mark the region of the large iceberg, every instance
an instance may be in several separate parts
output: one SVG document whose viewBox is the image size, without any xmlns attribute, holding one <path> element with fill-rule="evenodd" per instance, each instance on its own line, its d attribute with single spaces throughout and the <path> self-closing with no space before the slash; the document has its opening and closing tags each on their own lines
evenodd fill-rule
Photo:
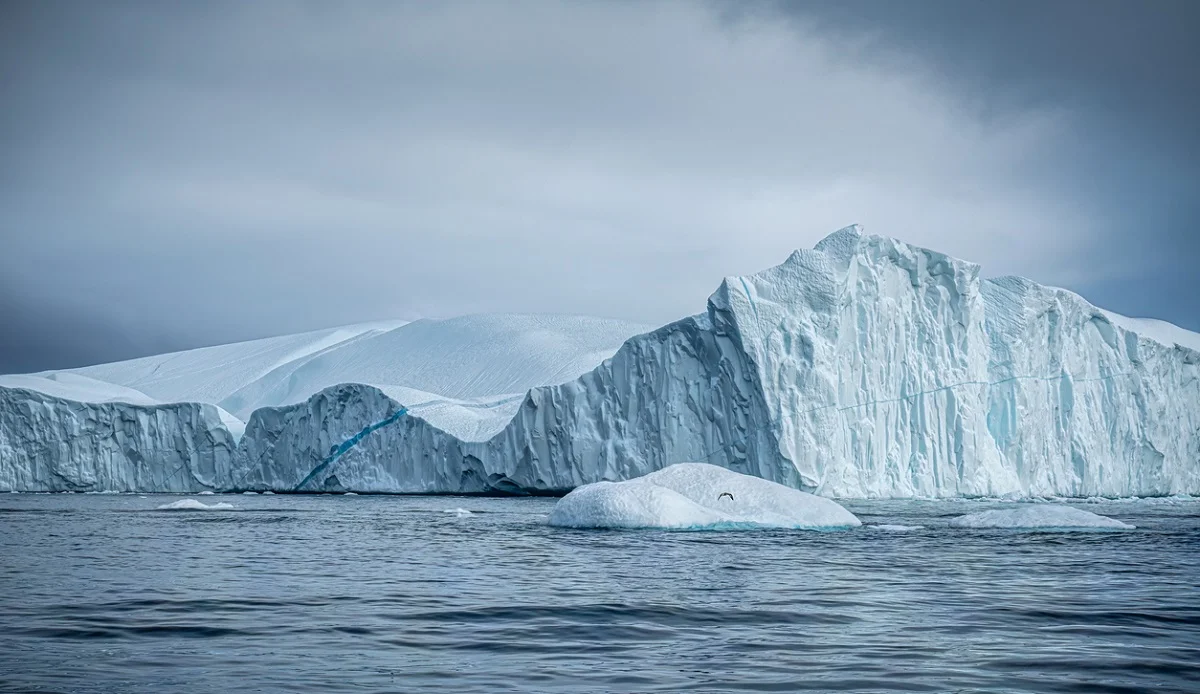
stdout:
<svg viewBox="0 0 1200 694">
<path fill-rule="evenodd" d="M 860 526 L 860 520 L 836 502 L 772 482 L 704 463 L 679 463 L 637 479 L 618 482 L 598 482 L 579 487 L 557 502 L 549 517 L 551 526 L 581 528 L 743 529 L 754 528 L 819 529 L 841 529 Z"/>
<path fill-rule="evenodd" d="M 189 461 L 181 478 L 194 489 L 406 492 L 562 492 L 591 482 L 629 480 L 680 462 L 701 461 L 828 497 L 1145 496 L 1200 493 L 1200 336 L 1165 323 L 1130 319 L 1098 309 L 1075 294 L 1019 278 L 981 279 L 979 266 L 851 227 L 835 232 L 811 250 L 796 251 L 783 264 L 753 275 L 727 278 L 712 295 L 704 312 L 648 332 L 640 326 L 563 319 L 544 325 L 469 317 L 452 327 L 371 326 L 272 342 L 225 369 L 192 353 L 82 369 L 84 376 L 132 388 L 162 402 L 193 398 L 247 422 L 231 460 L 195 460 L 197 427 L 180 424 L 166 440 L 140 438 L 110 465 L 146 465 L 165 456 Z M 29 402 L 45 397 L 26 389 L 0 391 L 0 489 L 104 489 L 108 479 L 145 479 L 143 490 L 166 491 L 158 477 L 109 474 L 66 485 L 44 467 L 28 471 L 31 446 L 58 471 L 95 468 L 90 447 L 62 441 L 106 435 L 101 429 L 47 426 L 73 407 L 60 400 L 55 414 L 31 423 Z"/>
</svg>

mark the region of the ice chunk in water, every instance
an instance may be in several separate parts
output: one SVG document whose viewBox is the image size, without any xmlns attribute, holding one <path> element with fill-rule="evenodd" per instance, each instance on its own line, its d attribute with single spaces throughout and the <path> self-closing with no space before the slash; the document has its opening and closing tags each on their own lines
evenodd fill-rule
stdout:
<svg viewBox="0 0 1200 694">
<path fill-rule="evenodd" d="M 620 482 L 600 482 L 579 487 L 558 502 L 550 515 L 549 524 L 554 526 L 584 528 L 660 528 L 683 529 L 784 528 L 803 529 L 839 529 L 861 525 L 856 517 L 836 502 L 759 478 L 737 473 L 721 467 L 702 463 L 680 463 L 636 479 Z"/>
<path fill-rule="evenodd" d="M 175 502 L 158 506 L 157 510 L 194 510 L 198 511 L 215 510 L 230 510 L 235 508 L 231 503 L 219 502 L 208 505 L 193 499 L 184 499 Z"/>
<path fill-rule="evenodd" d="M 966 528 L 1052 529 L 1133 529 L 1135 526 L 1087 511 L 1066 506 L 1042 504 L 1021 504 L 1016 507 L 978 512 L 961 516 L 950 521 L 951 527 Z"/>
</svg>

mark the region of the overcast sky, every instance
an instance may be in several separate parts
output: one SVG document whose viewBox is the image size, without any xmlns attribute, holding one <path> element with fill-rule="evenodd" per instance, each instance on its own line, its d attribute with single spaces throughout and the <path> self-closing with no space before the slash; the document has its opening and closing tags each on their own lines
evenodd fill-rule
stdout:
<svg viewBox="0 0 1200 694">
<path fill-rule="evenodd" d="M 1014 273 L 1073 289 L 1106 308 L 1200 329 L 1200 23 L 1200 2 L 891 1 L 814 3 L 731 2 L 3 2 L 0 6 L 0 373 L 70 366 L 381 318 L 442 317 L 484 311 L 585 313 L 660 324 L 699 311 L 723 276 L 758 271 L 849 223 L 982 263 L 988 276 Z"/>
</svg>

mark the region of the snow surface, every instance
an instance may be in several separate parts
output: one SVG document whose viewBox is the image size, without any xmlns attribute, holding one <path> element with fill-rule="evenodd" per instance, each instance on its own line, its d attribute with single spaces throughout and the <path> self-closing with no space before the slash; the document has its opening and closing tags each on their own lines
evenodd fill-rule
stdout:
<svg viewBox="0 0 1200 694">
<path fill-rule="evenodd" d="M 403 393 L 408 389 L 444 405 L 499 396 L 518 397 L 530 388 L 572 380 L 612 355 L 627 338 L 652 328 L 643 324 L 584 316 L 517 314 L 469 315 L 450 319 L 367 323 L 315 332 L 198 349 L 68 371 L 140 390 L 164 402 L 202 402 L 218 405 L 244 420 L 257 408 L 293 405 L 328 387 L 344 383 L 360 383 Z"/>
<path fill-rule="evenodd" d="M 220 510 L 228 510 L 235 509 L 234 505 L 224 502 L 218 502 L 210 505 L 191 499 L 184 499 L 178 501 L 158 506 L 157 510 L 172 510 L 195 511 Z"/>
<path fill-rule="evenodd" d="M 304 333 L 208 347 L 70 370 L 65 373 L 79 374 L 101 381 L 136 389 L 162 402 L 196 402 L 219 404 L 239 390 L 270 376 L 273 372 L 305 360 L 313 355 L 361 337 L 405 325 L 403 320 L 385 323 L 367 323 Z"/>
<path fill-rule="evenodd" d="M 961 516 L 950 521 L 951 527 L 979 529 L 989 528 L 1014 529 L 1132 529 L 1136 527 L 1114 519 L 1087 511 L 1066 506 L 1045 504 L 1020 504 L 1013 508 L 984 511 Z"/>
<path fill-rule="evenodd" d="M 57 398 L 87 403 L 119 403 L 148 406 L 160 403 L 144 393 L 134 389 L 98 380 L 79 374 L 64 372 L 41 375 L 36 374 L 6 375 L 0 376 L 0 388 L 23 389 L 39 392 Z"/>
<path fill-rule="evenodd" d="M 1167 346 L 1173 346 L 1177 345 L 1200 353 L 1200 334 L 1182 328 L 1166 321 L 1146 318 L 1133 318 L 1105 310 L 1100 311 L 1114 323 L 1119 325 L 1129 331 L 1137 333 L 1140 337 L 1155 340 Z"/>
<path fill-rule="evenodd" d="M 861 525 L 856 517 L 834 501 L 789 488 L 779 484 L 704 463 L 681 463 L 633 480 L 618 482 L 600 482 L 579 487 L 558 501 L 549 517 L 549 524 L 557 527 L 596 528 L 734 529 L 741 528 L 838 529 Z"/>
<path fill-rule="evenodd" d="M 87 403 L 0 385 L 0 490 L 274 490 L 394 492 L 504 492 L 568 490 L 591 482 L 629 480 L 683 461 L 701 461 L 833 498 L 926 497 L 1086 497 L 1161 496 L 1200 493 L 1200 351 L 1200 337 L 1179 328 L 1107 314 L 1073 293 L 1012 276 L 983 281 L 978 265 L 848 227 L 762 273 L 724 279 L 702 313 L 639 335 L 642 326 L 568 317 L 480 317 L 343 329 L 92 367 L 77 373 L 136 390 L 161 401 L 185 396 L 207 404 L 133 405 L 117 402 Z M 248 418 L 240 440 L 212 401 Z"/>
</svg>

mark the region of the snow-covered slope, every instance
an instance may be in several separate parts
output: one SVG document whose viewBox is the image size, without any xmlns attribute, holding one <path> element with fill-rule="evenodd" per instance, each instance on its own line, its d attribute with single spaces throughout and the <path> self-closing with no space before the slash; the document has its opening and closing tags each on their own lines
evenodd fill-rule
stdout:
<svg viewBox="0 0 1200 694">
<path fill-rule="evenodd" d="M 67 371 L 97 380 L 138 390 L 161 402 L 199 402 L 218 404 L 246 386 L 265 378 L 277 370 L 360 337 L 404 326 L 403 320 L 389 323 L 370 323 L 203 348 L 75 369 Z M 242 418 L 250 413 L 229 410 Z"/>
<path fill-rule="evenodd" d="M 96 403 L 118 402 L 134 405 L 151 405 L 160 404 L 155 399 L 135 389 L 94 379 L 80 374 L 65 372 L 60 373 L 8 375 L 0 375 L 0 388 L 33 390 L 54 397 L 69 400 Z"/>
<path fill-rule="evenodd" d="M 708 301 L 707 311 L 619 343 L 637 331 L 529 316 L 520 326 L 482 316 L 366 331 L 295 358 L 256 361 L 245 385 L 204 395 L 249 418 L 228 476 L 210 485 L 217 488 L 440 492 L 564 490 L 595 481 L 631 479 L 679 462 L 705 462 L 829 496 L 876 497 L 1013 495 L 1106 496 L 1200 493 L 1200 355 L 1192 332 L 1107 314 L 1072 293 L 1017 278 L 980 279 L 979 266 L 849 227 L 762 273 L 726 279 Z M 145 381 L 86 371 L 86 375 L 116 382 L 162 399 Z"/>
<path fill-rule="evenodd" d="M 1145 338 L 1157 341 L 1167 346 L 1178 345 L 1194 351 L 1200 352 L 1200 333 L 1196 333 L 1162 320 L 1142 318 L 1133 318 L 1112 312 L 1102 310 L 1101 312 L 1112 322 Z"/>
<path fill-rule="evenodd" d="M 217 346 L 71 370 L 67 372 L 138 390 L 162 402 L 202 402 L 216 404 L 244 420 L 257 408 L 294 404 L 327 387 L 345 382 L 411 389 L 441 396 L 443 401 L 476 399 L 524 393 L 532 387 L 563 382 L 577 377 L 610 356 L 629 336 L 649 330 L 651 326 L 586 316 L 520 314 L 470 315 L 444 320 L 360 324 L 302 334 Z"/>
</svg>

